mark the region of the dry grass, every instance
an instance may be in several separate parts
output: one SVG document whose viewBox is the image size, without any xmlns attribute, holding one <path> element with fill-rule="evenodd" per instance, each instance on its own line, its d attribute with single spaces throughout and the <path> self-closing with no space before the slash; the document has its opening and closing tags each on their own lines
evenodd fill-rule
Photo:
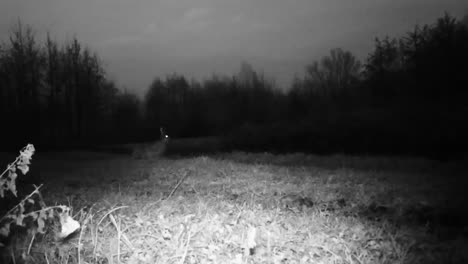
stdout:
<svg viewBox="0 0 468 264">
<path fill-rule="evenodd" d="M 48 187 L 43 194 L 48 203 L 65 202 L 74 207 L 76 217 L 86 226 L 75 237 L 65 242 L 47 241 L 46 237 L 38 238 L 27 261 L 37 263 L 457 263 L 468 263 L 467 248 L 467 219 L 462 207 L 465 201 L 463 182 L 465 176 L 458 164 L 446 164 L 411 158 L 385 158 L 335 156 L 323 157 L 299 154 L 283 155 L 235 153 L 212 156 L 177 159 L 133 160 L 130 156 L 89 153 L 64 153 L 60 155 L 42 154 L 38 152 L 31 168 Z M 22 253 L 20 240 L 12 248 L 18 261 Z"/>
</svg>

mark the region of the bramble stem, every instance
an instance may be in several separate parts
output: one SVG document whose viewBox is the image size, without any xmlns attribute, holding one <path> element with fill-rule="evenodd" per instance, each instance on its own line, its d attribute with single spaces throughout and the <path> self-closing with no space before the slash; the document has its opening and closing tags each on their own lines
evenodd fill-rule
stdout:
<svg viewBox="0 0 468 264">
<path fill-rule="evenodd" d="M 0 218 L 0 223 L 11 213 L 18 208 L 20 204 L 24 204 L 25 201 L 32 197 L 35 193 L 39 192 L 39 189 L 44 185 L 42 184 L 39 186 L 34 188 L 36 189 L 33 191 L 20 202 L 6 213 L 5 215 Z"/>
</svg>

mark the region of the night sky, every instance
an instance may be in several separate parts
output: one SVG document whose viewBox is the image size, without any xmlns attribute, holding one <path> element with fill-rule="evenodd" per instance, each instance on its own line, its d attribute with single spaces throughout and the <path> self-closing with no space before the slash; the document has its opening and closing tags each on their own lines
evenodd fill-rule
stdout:
<svg viewBox="0 0 468 264">
<path fill-rule="evenodd" d="M 274 78 L 281 87 L 287 87 L 295 74 L 302 75 L 304 66 L 328 53 L 330 49 L 340 47 L 352 52 L 362 61 L 373 48 L 375 37 L 400 36 L 418 24 L 432 23 L 446 11 L 453 16 L 460 18 L 468 11 L 468 3 L 463 0 L 254 0 L 22 0 L 0 0 L 0 39 L 5 42 L 13 25 L 19 17 L 24 24 L 32 25 L 41 41 L 45 38 L 46 32 L 50 31 L 53 38 L 62 43 L 76 37 L 99 55 L 110 77 L 120 86 L 141 94 L 146 90 L 153 78 L 175 72 L 199 79 L 210 77 L 213 73 L 226 74 L 236 74 L 242 61 L 250 62 L 257 71 L 264 72 L 267 77 Z"/>
</svg>

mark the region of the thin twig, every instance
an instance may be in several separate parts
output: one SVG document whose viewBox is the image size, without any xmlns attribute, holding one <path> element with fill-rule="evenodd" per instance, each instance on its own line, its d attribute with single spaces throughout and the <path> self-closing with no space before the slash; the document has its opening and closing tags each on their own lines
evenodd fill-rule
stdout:
<svg viewBox="0 0 468 264">
<path fill-rule="evenodd" d="M 49 260 L 47 256 L 47 252 L 44 253 L 45 259 L 47 264 L 50 264 Z"/>
<path fill-rule="evenodd" d="M 17 165 L 16 163 L 18 162 L 23 155 L 24 151 L 29 147 L 29 143 L 28 145 L 22 148 L 19 155 L 16 158 L 14 162 L 9 164 L 5 170 L 0 174 L 0 178 L 2 178 L 4 174 L 12 168 Z"/>
<path fill-rule="evenodd" d="M 30 253 L 32 246 L 33 243 L 36 235 L 36 234 L 34 231 L 33 237 L 32 237 L 28 247 L 27 255 L 28 255 L 29 257 Z"/>
<path fill-rule="evenodd" d="M 18 161 L 21 155 L 17 157 L 13 163 L 9 164 L 5 170 L 4 170 L 0 176 L 1 179 L 5 173 L 15 166 L 16 166 L 16 164 Z"/>
<path fill-rule="evenodd" d="M 120 259 L 121 235 L 122 234 L 121 229 L 121 218 L 117 218 L 119 219 L 118 226 L 116 226 L 117 230 L 117 237 L 118 241 L 117 242 L 117 262 L 118 264 L 120 263 Z M 112 219 L 112 220 L 115 225 L 117 225 L 117 223 L 115 223 L 115 220 L 112 214 L 108 216 Z"/>
<path fill-rule="evenodd" d="M 187 241 L 185 248 L 184 253 L 179 263 L 182 264 L 183 264 L 186 258 L 188 251 L 189 245 L 191 238 L 191 233 L 189 228 L 188 232 L 188 236 Z"/>
<path fill-rule="evenodd" d="M 11 255 L 13 264 L 16 264 L 16 258 L 15 253 L 13 249 L 14 248 L 9 249 L 11 250 Z"/>
<path fill-rule="evenodd" d="M 39 203 L 41 208 L 45 208 L 47 207 L 45 203 L 41 193 L 39 192 L 37 192 L 37 194 L 39 198 Z M 34 184 L 33 183 L 34 188 L 40 188 L 38 187 Z"/>
<path fill-rule="evenodd" d="M 176 185 L 166 199 L 169 199 L 171 196 L 172 198 L 172 196 L 178 188 L 187 177 L 189 175 L 188 171 L 185 171 L 185 174 L 181 179 Z"/>
<path fill-rule="evenodd" d="M 128 207 L 129 206 L 119 206 L 121 207 L 117 207 L 111 210 L 104 215 L 97 224 L 96 227 L 95 245 L 93 250 L 93 254 L 95 258 L 95 263 L 97 260 L 96 253 L 97 247 L 97 243 L 99 228 L 99 226 L 104 219 L 113 212 L 120 209 Z"/>
<path fill-rule="evenodd" d="M 78 264 L 81 264 L 81 259 L 80 254 L 82 247 L 82 240 L 83 234 L 87 226 L 89 220 L 92 216 L 90 211 L 86 216 L 81 227 L 81 228 L 78 241 Z M 81 211 L 83 210 L 82 208 Z"/>
<path fill-rule="evenodd" d="M 110 218 L 113 225 L 115 226 L 118 233 L 118 250 L 117 255 L 118 257 L 121 255 L 120 246 L 120 242 L 123 241 L 126 246 L 133 252 L 135 249 L 135 248 L 124 232 L 121 228 L 121 218 L 118 218 L 119 222 L 118 224 L 113 215 L 112 214 L 108 216 Z M 118 262 L 118 264 L 120 260 L 118 258 Z"/>
</svg>

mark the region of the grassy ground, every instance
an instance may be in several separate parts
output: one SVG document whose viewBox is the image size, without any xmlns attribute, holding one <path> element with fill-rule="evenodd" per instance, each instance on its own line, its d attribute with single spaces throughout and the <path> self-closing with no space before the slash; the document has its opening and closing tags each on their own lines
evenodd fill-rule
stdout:
<svg viewBox="0 0 468 264">
<path fill-rule="evenodd" d="M 465 192 L 466 166 L 463 162 L 443 163 L 414 158 L 329 156 L 325 157 L 299 154 L 284 155 L 232 153 L 184 158 L 154 158 L 137 160 L 128 155 L 122 155 L 87 152 L 59 153 L 39 153 L 35 154 L 31 168 L 32 181 L 44 181 L 43 195 L 48 204 L 63 203 L 73 206 L 75 219 L 85 224 L 80 234 L 66 241 L 56 242 L 47 235 L 36 237 L 26 260 L 35 263 L 292 263 L 468 263 L 468 223 Z M 17 237 L 3 253 L 20 259 L 31 240 Z"/>
</svg>

